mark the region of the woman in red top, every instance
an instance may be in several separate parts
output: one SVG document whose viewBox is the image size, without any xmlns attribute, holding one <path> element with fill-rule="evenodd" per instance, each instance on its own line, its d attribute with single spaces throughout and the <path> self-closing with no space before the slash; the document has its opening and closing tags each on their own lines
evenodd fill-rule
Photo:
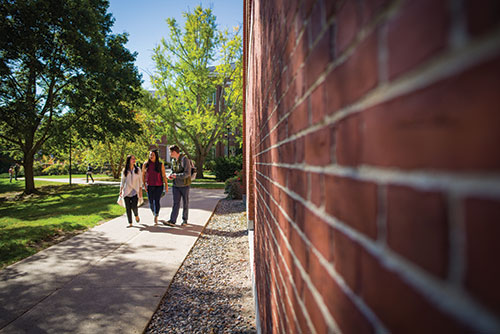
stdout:
<svg viewBox="0 0 500 334">
<path fill-rule="evenodd" d="M 158 217 L 160 209 L 160 199 L 163 192 L 163 186 L 165 183 L 165 192 L 168 192 L 168 188 L 167 177 L 166 177 L 164 164 L 160 162 L 158 151 L 153 149 L 149 155 L 149 159 L 144 164 L 142 169 L 143 183 L 148 194 L 148 197 L 150 208 L 154 216 L 155 225 L 158 225 Z"/>
</svg>

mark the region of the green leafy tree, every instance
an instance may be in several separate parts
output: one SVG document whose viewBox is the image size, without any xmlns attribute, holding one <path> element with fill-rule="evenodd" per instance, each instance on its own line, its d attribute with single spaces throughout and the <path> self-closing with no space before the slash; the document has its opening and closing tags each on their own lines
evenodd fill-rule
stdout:
<svg viewBox="0 0 500 334">
<path fill-rule="evenodd" d="M 139 129 L 134 133 L 124 132 L 117 136 L 108 135 L 104 132 L 99 136 L 99 140 L 92 140 L 91 144 L 94 149 L 86 151 L 85 160 L 90 163 L 102 166 L 107 164 L 111 169 L 114 178 L 119 178 L 121 172 L 124 167 L 127 155 L 130 154 L 136 155 L 137 161 L 145 161 L 148 156 L 149 146 L 155 143 L 159 129 L 148 122 L 148 114 L 146 111 L 152 109 L 151 105 L 157 103 L 152 97 L 150 93 L 141 89 L 140 97 L 133 107 L 134 111 L 133 116 L 135 124 L 139 125 Z"/>
<path fill-rule="evenodd" d="M 127 40 L 126 35 L 111 35 L 113 19 L 107 12 L 109 3 L 105 0 L 30 0 L 22 1 L 6 0 L 0 3 L 0 74 L 0 146 L 21 153 L 25 174 L 25 193 L 34 193 L 33 166 L 34 156 L 49 139 L 74 126 L 84 137 L 133 132 L 138 130 L 126 102 L 137 99 L 137 89 L 140 85 L 140 78 L 133 64 L 135 57 L 124 46 Z"/>
<path fill-rule="evenodd" d="M 230 34 L 227 30 L 221 31 L 217 29 L 216 19 L 211 10 L 197 6 L 194 11 L 182 13 L 186 20 L 184 28 L 182 32 L 174 18 L 167 19 L 170 32 L 169 40 L 162 39 L 161 44 L 155 48 L 153 58 L 156 64 L 156 70 L 151 79 L 156 90 L 156 96 L 161 100 L 154 118 L 164 121 L 167 136 L 195 161 L 199 177 L 203 177 L 203 165 L 214 144 L 223 138 L 227 124 L 234 128 L 241 127 L 241 87 L 240 80 L 242 73 L 242 43 L 238 28 Z M 222 102 L 216 104 L 217 99 Z M 210 66 L 216 63 L 221 65 Z"/>
</svg>

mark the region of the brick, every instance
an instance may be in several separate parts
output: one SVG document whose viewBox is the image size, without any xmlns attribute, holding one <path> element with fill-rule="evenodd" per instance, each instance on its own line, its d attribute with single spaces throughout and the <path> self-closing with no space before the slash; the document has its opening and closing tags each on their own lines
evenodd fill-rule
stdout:
<svg viewBox="0 0 500 334">
<path fill-rule="evenodd" d="M 491 31 L 500 24 L 500 2 L 496 0 L 467 0 L 465 4 L 468 26 L 468 30 L 472 35 L 477 36 Z"/>
<path fill-rule="evenodd" d="M 302 137 L 294 141 L 295 155 L 295 163 L 303 163 L 305 159 L 305 139 L 306 138 Z"/>
<path fill-rule="evenodd" d="M 321 84 L 312 92 L 310 98 L 311 112 L 311 117 L 312 125 L 316 124 L 323 121 L 325 116 L 327 107 L 326 102 L 325 89 L 325 85 Z"/>
<path fill-rule="evenodd" d="M 278 183 L 283 186 L 285 186 L 287 182 L 287 175 L 288 169 L 280 167 L 274 166 L 272 166 L 271 169 L 271 174 L 270 176 L 272 180 Z"/>
<path fill-rule="evenodd" d="M 427 191 L 420 191 L 404 186 L 388 186 L 387 191 L 387 243 L 391 249 L 433 274 L 443 278 L 447 277 L 449 240 L 449 228 L 446 201 L 442 193 Z"/>
<path fill-rule="evenodd" d="M 308 127 L 308 110 L 307 101 L 305 101 L 296 107 L 290 115 L 288 121 L 288 136 L 292 136 L 304 129 Z"/>
<path fill-rule="evenodd" d="M 302 277 L 301 272 L 298 266 L 294 263 L 289 269 L 291 273 L 291 279 L 292 281 L 295 285 L 295 290 L 300 297 L 303 298 L 305 287 L 305 283 Z"/>
<path fill-rule="evenodd" d="M 282 123 L 278 128 L 274 128 L 269 134 L 269 146 L 266 147 L 268 147 L 274 145 L 280 141 L 279 136 L 279 132 L 280 128 L 287 127 L 285 126 L 287 125 Z M 286 131 L 286 128 L 285 129 Z"/>
<path fill-rule="evenodd" d="M 366 303 L 388 329 L 391 333 L 470 333 L 474 331 L 459 322 L 460 321 L 444 313 L 423 296 L 424 295 L 409 285 L 398 275 L 380 264 L 379 261 L 370 254 L 362 250 L 361 255 L 361 296 Z M 384 281 L 384 285 L 379 283 Z"/>
<path fill-rule="evenodd" d="M 327 175 L 325 178 L 325 209 L 327 213 L 333 216 L 373 239 L 377 238 L 377 226 L 376 222 L 377 216 L 377 185 L 370 182 L 361 181 L 346 177 Z"/>
<path fill-rule="evenodd" d="M 419 1 L 406 1 L 395 19 L 388 22 L 388 34 L 387 38 L 388 46 L 388 65 L 389 77 L 391 80 L 421 64 L 446 48 L 450 21 L 449 15 L 447 11 L 448 1 L 444 0 L 421 0 Z"/>
<path fill-rule="evenodd" d="M 500 169 L 500 155 L 491 153 L 497 151 L 500 140 L 500 114 L 498 110 L 500 99 L 497 87 L 500 87 L 500 56 L 489 61 L 475 66 L 466 71 L 422 89 L 399 97 L 365 111 L 362 116 L 364 121 L 363 130 L 362 158 L 363 163 L 382 166 L 393 166 L 404 169 L 413 169 L 494 170 Z"/>
<path fill-rule="evenodd" d="M 358 165 L 361 159 L 362 148 L 361 125 L 361 119 L 358 114 L 353 114 L 339 121 L 335 135 L 336 148 L 335 153 L 337 162 L 341 165 L 354 166 Z"/>
<path fill-rule="evenodd" d="M 373 333 L 374 329 L 369 320 L 365 318 L 360 311 L 344 292 L 321 264 L 316 256 L 312 255 L 310 259 L 308 272 L 314 285 L 319 292 L 330 313 L 337 323 L 342 333 Z"/>
<path fill-rule="evenodd" d="M 467 289 L 499 316 L 500 316 L 500 290 L 497 283 L 500 282 L 500 267 L 498 264 L 498 254 L 500 254 L 500 244 L 497 239 L 500 234 L 500 199 L 495 199 L 467 198 L 465 202 L 466 249 L 466 265 L 465 284 Z"/>
<path fill-rule="evenodd" d="M 310 331 L 307 321 L 305 317 L 305 313 L 299 302 L 296 295 L 292 292 L 291 296 L 292 302 L 293 307 L 297 316 L 300 329 L 300 332 L 305 333 L 309 333 Z"/>
<path fill-rule="evenodd" d="M 311 165 L 324 166 L 330 163 L 331 159 L 329 152 L 330 144 L 330 129 L 326 127 L 314 132 L 307 135 L 305 139 L 305 157 L 306 163 Z"/>
<path fill-rule="evenodd" d="M 289 241 L 294 252 L 301 265 L 303 268 L 307 268 L 307 264 L 310 250 L 309 248 L 296 229 L 292 228 L 290 230 L 290 239 Z"/>
<path fill-rule="evenodd" d="M 285 293 L 286 289 L 285 285 L 281 283 L 280 288 L 282 292 L 282 301 L 284 306 L 284 310 L 287 318 L 289 322 L 285 324 L 285 332 L 290 333 L 294 333 L 298 332 L 298 329 L 296 321 L 294 320 L 296 317 L 295 313 L 287 297 L 286 296 L 287 294 Z"/>
<path fill-rule="evenodd" d="M 333 227 L 324 221 L 316 215 L 310 210 L 306 210 L 304 225 L 304 233 L 313 246 L 313 247 L 317 249 L 328 262 L 333 262 L 334 258 L 334 254 L 332 244 L 333 237 L 334 233 L 333 231 Z"/>
<path fill-rule="evenodd" d="M 325 24 L 325 18 L 323 6 L 322 1 L 317 1 L 312 9 L 311 16 L 311 20 L 309 26 L 310 31 L 311 41 L 315 41 L 317 37 L 319 35 L 323 28 Z"/>
<path fill-rule="evenodd" d="M 295 91 L 294 92 L 296 99 L 297 100 L 301 98 L 305 93 L 306 89 L 310 88 L 305 86 L 307 85 L 305 70 L 306 71 L 305 67 L 302 68 L 299 68 L 296 73 L 295 72 L 296 76 L 294 79 L 294 87 Z"/>
<path fill-rule="evenodd" d="M 335 262 L 334 262 L 336 271 L 341 275 L 352 291 L 359 292 L 360 288 L 360 248 L 358 244 L 343 233 L 337 230 L 333 234 L 333 246 Z"/>
<path fill-rule="evenodd" d="M 340 8 L 337 16 L 336 47 L 336 54 L 341 54 L 353 41 L 361 27 L 360 9 L 357 1 L 345 1 L 341 8 Z"/>
<path fill-rule="evenodd" d="M 295 151 L 295 147 L 294 142 L 289 142 L 282 144 L 278 147 L 279 157 L 279 162 L 286 163 L 294 163 L 295 161 L 296 156 Z"/>
<path fill-rule="evenodd" d="M 327 114 L 329 115 L 338 111 L 339 109 L 355 102 L 372 89 L 375 88 L 378 82 L 378 48 L 376 32 L 373 32 L 362 41 L 350 57 L 331 72 L 328 75 L 325 81 L 325 90 L 327 98 Z"/>
<path fill-rule="evenodd" d="M 318 305 L 311 292 L 307 287 L 305 290 L 305 298 L 304 300 L 307 311 L 315 329 L 315 333 L 328 333 L 328 326 L 322 314 L 321 310 Z"/>
<path fill-rule="evenodd" d="M 280 124 L 277 129 L 277 142 L 279 142 L 283 141 L 288 138 L 288 119 L 284 119 Z M 275 161 L 277 160 L 272 160 Z M 274 132 L 276 132 L 275 130 Z"/>
<path fill-rule="evenodd" d="M 293 206 L 293 210 L 294 210 L 292 215 L 293 219 L 301 231 L 305 230 L 304 229 L 304 222 L 307 208 L 301 203 L 299 201 L 295 201 Z"/>
<path fill-rule="evenodd" d="M 292 55 L 291 65 L 292 69 L 292 75 L 294 75 L 302 65 L 307 57 L 309 52 L 309 42 L 308 35 L 305 31 L 300 37 L 298 40 L 297 45 L 293 54 Z"/>
<path fill-rule="evenodd" d="M 312 49 L 308 58 L 306 62 L 306 69 L 307 87 L 311 87 L 325 71 L 328 65 L 333 59 L 333 47 L 332 42 L 333 40 L 331 36 L 333 30 L 328 29 L 317 43 Z"/>
<path fill-rule="evenodd" d="M 307 176 L 306 172 L 300 170 L 294 169 L 288 169 L 288 176 L 287 176 L 289 181 L 288 188 L 291 192 L 292 191 L 304 199 L 307 199 Z"/>
<path fill-rule="evenodd" d="M 324 201 L 324 174 L 310 173 L 311 177 L 311 182 L 309 187 L 310 189 L 310 196 L 309 200 L 315 205 L 318 207 L 321 207 Z"/>
</svg>

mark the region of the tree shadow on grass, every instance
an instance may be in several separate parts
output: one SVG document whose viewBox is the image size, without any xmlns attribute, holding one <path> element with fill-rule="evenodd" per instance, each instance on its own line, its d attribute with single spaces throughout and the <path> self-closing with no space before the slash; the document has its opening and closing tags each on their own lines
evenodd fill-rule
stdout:
<svg viewBox="0 0 500 334">
<path fill-rule="evenodd" d="M 80 233 L 88 227 L 79 224 L 65 223 L 60 224 L 55 224 L 36 226 L 25 226 L 0 230 L 0 269 L 6 266 L 36 253 L 41 250 L 63 241 Z"/>
<path fill-rule="evenodd" d="M 56 216 L 67 214 L 76 215 L 84 215 L 86 216 L 103 212 L 106 206 L 115 204 L 117 195 L 116 187 L 106 186 L 100 186 L 93 189 L 89 187 L 80 187 L 76 188 L 64 193 L 48 193 L 21 200 L 14 200 L 5 201 L 3 206 L 0 210 L 0 216 L 15 218 L 27 221 L 31 221 Z M 103 213 L 103 218 L 112 218 L 117 216 Z"/>
</svg>

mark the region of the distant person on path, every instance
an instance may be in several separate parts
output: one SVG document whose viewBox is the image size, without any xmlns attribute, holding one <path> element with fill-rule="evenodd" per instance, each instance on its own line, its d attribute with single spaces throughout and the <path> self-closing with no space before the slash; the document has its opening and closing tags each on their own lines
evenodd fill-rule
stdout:
<svg viewBox="0 0 500 334">
<path fill-rule="evenodd" d="M 169 179 L 173 180 L 173 206 L 169 221 L 162 224 L 169 225 L 175 225 L 179 213 L 181 197 L 182 198 L 183 206 L 182 221 L 181 225 L 186 225 L 188 222 L 189 198 L 189 193 L 191 181 L 191 164 L 188 158 L 184 154 L 180 154 L 179 146 L 173 145 L 169 147 L 171 156 L 174 159 L 172 163 L 172 172 L 169 176 Z"/>
<path fill-rule="evenodd" d="M 17 177 L 19 172 L 20 167 L 19 163 L 16 163 L 14 167 L 15 180 L 17 181 Z"/>
<path fill-rule="evenodd" d="M 13 178 L 14 178 L 14 167 L 12 166 L 10 167 L 8 172 L 9 172 L 10 183 L 11 183 Z"/>
<path fill-rule="evenodd" d="M 168 192 L 168 181 L 165 172 L 164 164 L 160 160 L 159 155 L 157 150 L 152 150 L 149 155 L 149 159 L 143 164 L 142 173 L 143 183 L 147 192 L 150 208 L 154 216 L 155 227 L 158 223 L 158 217 L 160 210 L 160 200 L 165 186 L 165 192 Z"/>
<path fill-rule="evenodd" d="M 143 199 L 142 192 L 142 176 L 139 168 L 135 166 L 136 158 L 132 155 L 128 155 L 126 161 L 125 168 L 124 168 L 121 176 L 120 195 L 124 199 L 129 226 L 132 227 L 132 210 L 135 217 L 136 222 L 139 222 L 140 220 L 138 213 L 138 205 L 142 204 Z"/>
<path fill-rule="evenodd" d="M 88 184 L 89 180 L 89 175 L 92 180 L 92 183 L 94 183 L 94 180 L 92 175 L 93 169 L 90 163 L 89 163 L 87 168 L 86 177 L 86 181 Z"/>
</svg>

